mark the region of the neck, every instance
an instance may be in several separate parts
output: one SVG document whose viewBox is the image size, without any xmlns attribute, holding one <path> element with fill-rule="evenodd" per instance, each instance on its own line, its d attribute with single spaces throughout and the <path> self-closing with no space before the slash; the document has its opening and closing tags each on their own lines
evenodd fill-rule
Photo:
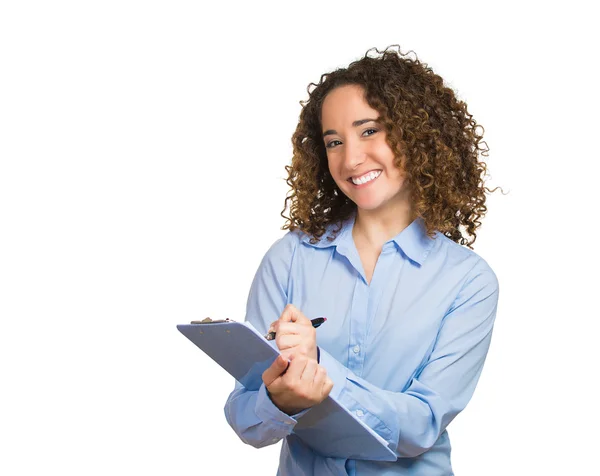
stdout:
<svg viewBox="0 0 600 476">
<path fill-rule="evenodd" d="M 397 235 L 408 226 L 415 218 L 411 207 L 404 203 L 391 206 L 384 210 L 358 210 L 353 230 L 353 237 L 359 236 L 374 246 L 381 247 L 386 242 Z"/>
</svg>

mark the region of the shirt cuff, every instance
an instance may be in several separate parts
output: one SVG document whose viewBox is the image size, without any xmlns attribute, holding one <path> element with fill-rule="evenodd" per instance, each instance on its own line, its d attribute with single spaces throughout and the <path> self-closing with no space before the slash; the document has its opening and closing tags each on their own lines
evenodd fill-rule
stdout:
<svg viewBox="0 0 600 476">
<path fill-rule="evenodd" d="M 279 438 L 283 438 L 291 433 L 297 422 L 296 416 L 298 418 L 304 414 L 306 410 L 292 417 L 283 412 L 277 408 L 270 398 L 267 392 L 266 387 L 263 382 L 258 391 L 255 407 L 255 412 L 258 418 L 271 427 L 272 427 L 274 434 Z"/>
<path fill-rule="evenodd" d="M 347 377 L 348 369 L 341 364 L 326 351 L 322 349 L 320 351 L 320 365 L 326 369 L 328 377 L 332 380 L 334 384 L 330 394 L 333 399 L 338 400 L 345 386 Z"/>
</svg>

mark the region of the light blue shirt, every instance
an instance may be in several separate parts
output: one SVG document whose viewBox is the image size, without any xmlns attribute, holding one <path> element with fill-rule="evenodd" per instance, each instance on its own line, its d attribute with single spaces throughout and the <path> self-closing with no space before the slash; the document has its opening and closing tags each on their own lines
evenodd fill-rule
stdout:
<svg viewBox="0 0 600 476">
<path fill-rule="evenodd" d="M 346 222 L 333 242 L 323 238 L 318 244 L 310 244 L 308 236 L 298 232 L 289 232 L 269 249 L 258 269 L 249 294 L 246 319 L 264 334 L 271 322 L 277 320 L 288 302 L 294 305 L 309 318 L 324 316 L 328 321 L 317 329 L 317 343 L 320 349 L 320 362 L 334 383 L 331 395 L 387 441 L 399 458 L 394 462 L 372 461 L 367 453 L 356 459 L 327 457 L 311 450 L 294 433 L 294 426 L 304 413 L 288 417 L 272 403 L 263 384 L 258 391 L 248 391 L 238 383 L 226 402 L 225 415 L 230 425 L 243 441 L 255 447 L 262 447 L 283 440 L 278 475 L 400 475 L 441 476 L 451 475 L 450 444 L 446 427 L 470 400 L 481 372 L 489 346 L 497 307 L 498 282 L 489 265 L 471 250 L 455 243 L 440 233 L 428 238 L 421 218 L 416 220 L 383 247 L 370 283 L 368 283 L 352 237 L 353 218 Z"/>
</svg>

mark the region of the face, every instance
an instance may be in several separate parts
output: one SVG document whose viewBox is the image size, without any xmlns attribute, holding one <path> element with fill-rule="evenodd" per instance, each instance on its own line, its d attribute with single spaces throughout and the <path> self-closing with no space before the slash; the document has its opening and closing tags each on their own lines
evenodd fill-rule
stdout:
<svg viewBox="0 0 600 476">
<path fill-rule="evenodd" d="M 378 122 L 379 114 L 376 110 L 370 107 L 364 98 L 364 89 L 357 85 L 346 85 L 334 89 L 326 97 L 323 103 L 321 112 L 324 144 L 326 148 L 330 173 L 340 190 L 357 205 L 359 212 L 375 212 L 398 206 L 408 207 L 408 192 L 403 173 L 394 163 L 395 155 L 386 140 L 386 133 Z"/>
</svg>

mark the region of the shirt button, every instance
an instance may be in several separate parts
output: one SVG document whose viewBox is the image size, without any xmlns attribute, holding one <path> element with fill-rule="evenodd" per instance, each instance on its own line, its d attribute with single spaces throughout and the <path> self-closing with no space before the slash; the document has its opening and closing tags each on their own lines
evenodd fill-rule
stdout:
<svg viewBox="0 0 600 476">
<path fill-rule="evenodd" d="M 353 352 L 357 354 L 360 352 L 360 347 L 359 345 L 355 345 L 353 349 Z"/>
<path fill-rule="evenodd" d="M 359 410 L 355 410 L 357 411 L 355 412 L 358 417 L 362 417 L 364 416 L 364 412 L 362 410 L 358 409 Z"/>
</svg>

